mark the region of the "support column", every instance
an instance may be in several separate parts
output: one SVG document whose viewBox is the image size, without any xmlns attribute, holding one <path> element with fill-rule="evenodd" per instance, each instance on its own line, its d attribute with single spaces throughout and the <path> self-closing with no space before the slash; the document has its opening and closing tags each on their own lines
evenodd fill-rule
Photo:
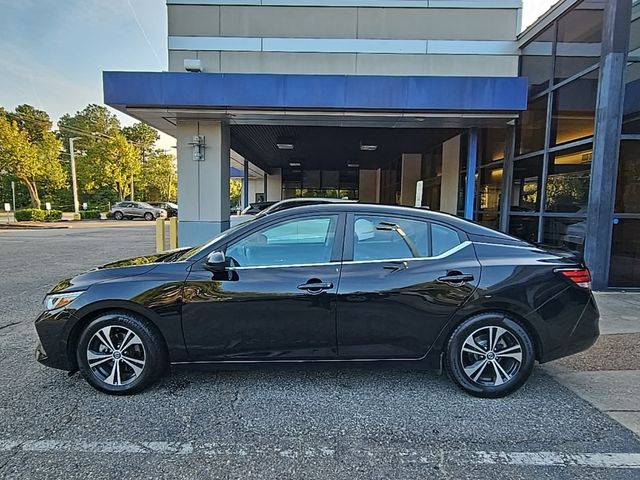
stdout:
<svg viewBox="0 0 640 480">
<path fill-rule="evenodd" d="M 416 185 L 419 180 L 421 180 L 422 158 L 422 154 L 402 154 L 401 169 L 401 176 L 400 205 L 411 206 L 415 206 L 416 194 Z"/>
<path fill-rule="evenodd" d="M 440 211 L 456 215 L 458 210 L 458 197 L 460 165 L 460 144 L 461 138 L 459 135 L 443 143 L 442 160 L 441 194 L 440 203 Z"/>
<path fill-rule="evenodd" d="M 282 178 L 281 169 L 275 167 L 268 176 L 267 179 L 267 184 L 266 197 L 271 201 L 280 201 L 282 198 Z"/>
<path fill-rule="evenodd" d="M 478 128 L 470 128 L 468 136 L 469 138 L 468 145 L 467 170 L 465 192 L 465 196 L 464 217 L 469 220 L 473 220 L 474 216 L 475 196 L 476 177 L 478 150 Z"/>
<path fill-rule="evenodd" d="M 359 201 L 363 203 L 376 203 L 378 196 L 377 192 L 378 178 L 377 170 L 366 170 L 362 169 L 359 173 Z"/>
<path fill-rule="evenodd" d="M 513 161 L 515 150 L 515 126 L 511 125 L 507 127 L 505 147 L 505 153 L 503 169 L 503 178 L 502 193 L 500 201 L 500 218 L 499 229 L 504 232 L 508 232 L 512 197 L 513 183 Z"/>
<path fill-rule="evenodd" d="M 263 187 L 264 201 L 268 201 L 268 175 L 269 174 L 265 173 L 263 175 Z"/>
<path fill-rule="evenodd" d="M 177 127 L 178 198 L 180 209 L 179 225 L 180 231 L 179 246 L 194 246 L 209 240 L 217 234 L 229 228 L 230 201 L 229 197 L 230 133 L 229 126 L 225 123 L 213 121 L 179 121 Z M 197 134 L 204 137 L 204 160 L 197 161 L 194 155 L 194 138 Z"/>
<path fill-rule="evenodd" d="M 600 67 L 596 117 L 587 222 L 587 235 L 585 249 L 585 260 L 592 273 L 594 290 L 607 289 L 609 276 L 612 234 L 619 155 L 621 129 L 624 104 L 624 79 L 630 30 L 632 0 L 618 0 L 606 2 L 604 13 L 602 52 Z"/>
</svg>

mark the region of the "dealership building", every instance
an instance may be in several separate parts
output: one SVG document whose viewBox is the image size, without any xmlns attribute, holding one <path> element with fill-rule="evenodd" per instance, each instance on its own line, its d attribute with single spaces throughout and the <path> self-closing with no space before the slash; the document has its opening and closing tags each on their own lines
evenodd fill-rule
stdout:
<svg viewBox="0 0 640 480">
<path fill-rule="evenodd" d="M 104 72 L 104 103 L 177 138 L 180 244 L 196 244 L 229 227 L 229 180 L 232 161 L 244 167 L 245 202 L 312 196 L 348 198 L 368 202 L 422 206 L 460 215 L 531 241 L 583 251 L 597 289 L 640 287 L 640 18 L 640 3 L 629 0 L 563 0 L 521 33 L 521 0 L 167 0 L 169 72 Z"/>
</svg>

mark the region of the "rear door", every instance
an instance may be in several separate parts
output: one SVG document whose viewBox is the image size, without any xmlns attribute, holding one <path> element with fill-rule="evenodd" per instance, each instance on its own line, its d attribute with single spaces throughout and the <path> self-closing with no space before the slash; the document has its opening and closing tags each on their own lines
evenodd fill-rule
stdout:
<svg viewBox="0 0 640 480">
<path fill-rule="evenodd" d="M 338 293 L 337 338 L 339 357 L 346 358 L 420 358 L 424 356 L 447 321 L 472 293 L 478 284 L 481 269 L 472 245 L 463 233 L 443 224 L 428 222 L 423 219 L 382 215 L 350 214 L 347 219 L 344 260 Z"/>
</svg>

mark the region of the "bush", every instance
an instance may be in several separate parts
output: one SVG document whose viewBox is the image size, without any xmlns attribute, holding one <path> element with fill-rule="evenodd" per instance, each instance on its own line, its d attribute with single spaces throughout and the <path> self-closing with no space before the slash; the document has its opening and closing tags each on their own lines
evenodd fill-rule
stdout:
<svg viewBox="0 0 640 480">
<path fill-rule="evenodd" d="M 44 220 L 49 222 L 54 221 L 58 221 L 62 219 L 62 211 L 58 210 L 52 210 L 48 211 L 45 211 L 45 213 Z"/>
<path fill-rule="evenodd" d="M 100 219 L 100 211 L 96 210 L 88 210 L 84 211 L 80 210 L 80 216 L 82 220 L 89 219 Z"/>
<path fill-rule="evenodd" d="M 15 213 L 15 217 L 16 221 L 45 221 L 46 211 L 38 209 L 29 208 L 27 209 L 17 210 Z"/>
</svg>

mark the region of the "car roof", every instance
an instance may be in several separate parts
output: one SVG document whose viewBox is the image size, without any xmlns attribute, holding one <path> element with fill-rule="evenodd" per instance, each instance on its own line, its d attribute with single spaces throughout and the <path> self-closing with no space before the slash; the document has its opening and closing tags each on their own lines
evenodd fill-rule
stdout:
<svg viewBox="0 0 640 480">
<path fill-rule="evenodd" d="M 328 202 L 316 205 L 308 205 L 291 208 L 273 213 L 270 217 L 275 218 L 286 217 L 295 213 L 312 212 L 349 212 L 365 214 L 377 214 L 419 217 L 429 220 L 447 224 L 472 236 L 497 238 L 522 243 L 527 243 L 518 238 L 463 218 L 451 214 L 418 207 L 402 206 L 341 201 L 343 202 Z"/>
</svg>

